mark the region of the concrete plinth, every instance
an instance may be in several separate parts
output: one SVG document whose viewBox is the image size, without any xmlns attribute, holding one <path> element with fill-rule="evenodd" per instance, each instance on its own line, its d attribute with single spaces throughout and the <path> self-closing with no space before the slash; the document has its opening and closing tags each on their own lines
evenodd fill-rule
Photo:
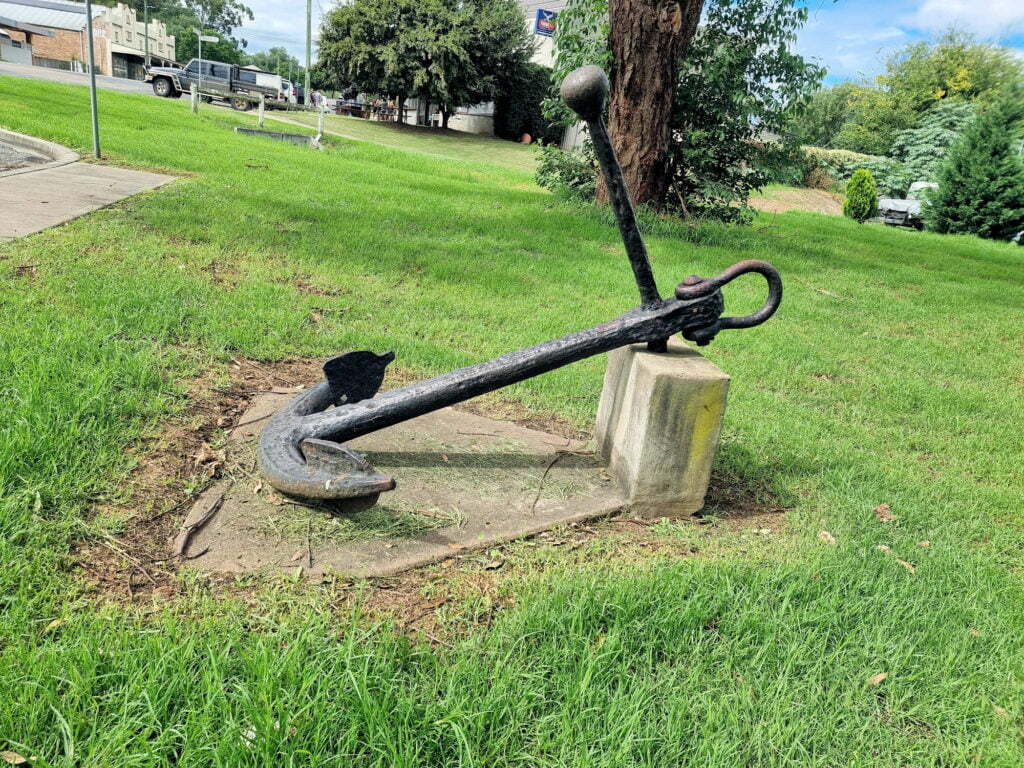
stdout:
<svg viewBox="0 0 1024 768">
<path fill-rule="evenodd" d="M 599 448 L 634 511 L 642 517 L 693 514 L 703 507 L 726 404 L 729 376 L 691 348 L 673 338 L 666 353 L 651 353 L 643 344 L 613 350 L 610 354 L 598 414 L 596 436 Z"/>
</svg>

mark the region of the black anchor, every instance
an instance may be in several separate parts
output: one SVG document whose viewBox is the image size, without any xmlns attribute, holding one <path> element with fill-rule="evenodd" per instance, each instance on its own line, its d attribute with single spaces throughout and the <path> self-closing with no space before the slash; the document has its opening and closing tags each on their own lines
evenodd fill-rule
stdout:
<svg viewBox="0 0 1024 768">
<path fill-rule="evenodd" d="M 343 499 L 376 496 L 395 487 L 395 480 L 374 470 L 362 455 L 345 446 L 344 442 L 624 345 L 646 343 L 653 352 L 665 351 L 668 338 L 676 333 L 703 347 L 721 330 L 755 327 L 770 318 L 782 300 L 782 281 L 776 269 L 765 261 L 741 260 L 714 278 L 688 277 L 676 288 L 674 298 L 660 298 L 625 183 L 602 117 L 609 87 L 606 75 L 598 66 L 584 66 L 567 75 L 561 87 L 562 98 L 587 123 L 641 297 L 642 305 L 608 322 L 385 393 L 379 393 L 386 366 L 394 359 L 394 353 L 352 352 L 330 359 L 324 366 L 325 380 L 295 397 L 269 421 L 260 438 L 259 462 L 270 484 L 283 493 L 310 499 Z M 751 271 L 765 276 L 769 296 L 760 311 L 744 317 L 722 317 L 724 301 L 720 288 L 734 279 Z"/>
</svg>

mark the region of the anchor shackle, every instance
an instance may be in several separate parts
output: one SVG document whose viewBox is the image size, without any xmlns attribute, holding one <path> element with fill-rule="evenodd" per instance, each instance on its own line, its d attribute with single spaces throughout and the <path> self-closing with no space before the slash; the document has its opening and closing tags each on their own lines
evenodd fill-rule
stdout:
<svg viewBox="0 0 1024 768">
<path fill-rule="evenodd" d="M 702 298 L 719 291 L 724 286 L 744 274 L 753 273 L 762 274 L 768 285 L 768 295 L 764 304 L 758 311 L 748 315 L 737 317 L 720 317 L 714 325 L 694 331 L 692 340 L 703 346 L 707 344 L 721 330 L 752 328 L 765 322 L 774 315 L 781 302 L 783 293 L 783 285 L 781 277 L 776 268 L 767 261 L 749 259 L 732 265 L 713 278 L 705 278 L 692 274 L 676 287 L 675 292 L 676 298 L 683 300 L 693 300 Z"/>
</svg>

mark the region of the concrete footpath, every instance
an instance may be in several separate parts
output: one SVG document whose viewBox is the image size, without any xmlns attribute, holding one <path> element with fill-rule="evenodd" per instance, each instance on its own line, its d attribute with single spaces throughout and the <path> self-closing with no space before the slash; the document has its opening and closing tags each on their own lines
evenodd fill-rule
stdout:
<svg viewBox="0 0 1024 768">
<path fill-rule="evenodd" d="M 0 242 L 6 242 L 68 221 L 143 191 L 158 187 L 172 180 L 172 176 L 80 162 L 75 154 L 65 148 L 5 131 L 0 137 L 6 145 L 41 155 L 50 162 L 0 173 Z"/>
</svg>

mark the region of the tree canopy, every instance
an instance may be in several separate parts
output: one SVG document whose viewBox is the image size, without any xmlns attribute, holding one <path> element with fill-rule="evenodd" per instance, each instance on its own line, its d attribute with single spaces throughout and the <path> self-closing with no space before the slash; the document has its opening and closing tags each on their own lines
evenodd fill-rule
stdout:
<svg viewBox="0 0 1024 768">
<path fill-rule="evenodd" d="M 400 103 L 413 95 L 425 102 L 440 104 L 445 122 L 453 107 L 493 100 L 501 76 L 528 62 L 532 44 L 516 0 L 357 0 L 334 8 L 323 21 L 320 38 L 318 70 L 334 74 L 323 79 L 354 85 L 363 92 L 396 97 Z"/>
<path fill-rule="evenodd" d="M 977 41 L 967 34 L 952 29 L 933 42 L 921 42 L 909 45 L 887 59 L 885 72 L 872 82 L 846 83 L 816 92 L 803 116 L 794 121 L 794 131 L 808 144 L 880 155 L 889 153 L 899 134 L 918 125 L 923 115 L 943 101 L 963 101 L 985 104 L 991 102 L 1002 89 L 1024 81 L 1024 62 L 1007 49 Z"/>
</svg>

